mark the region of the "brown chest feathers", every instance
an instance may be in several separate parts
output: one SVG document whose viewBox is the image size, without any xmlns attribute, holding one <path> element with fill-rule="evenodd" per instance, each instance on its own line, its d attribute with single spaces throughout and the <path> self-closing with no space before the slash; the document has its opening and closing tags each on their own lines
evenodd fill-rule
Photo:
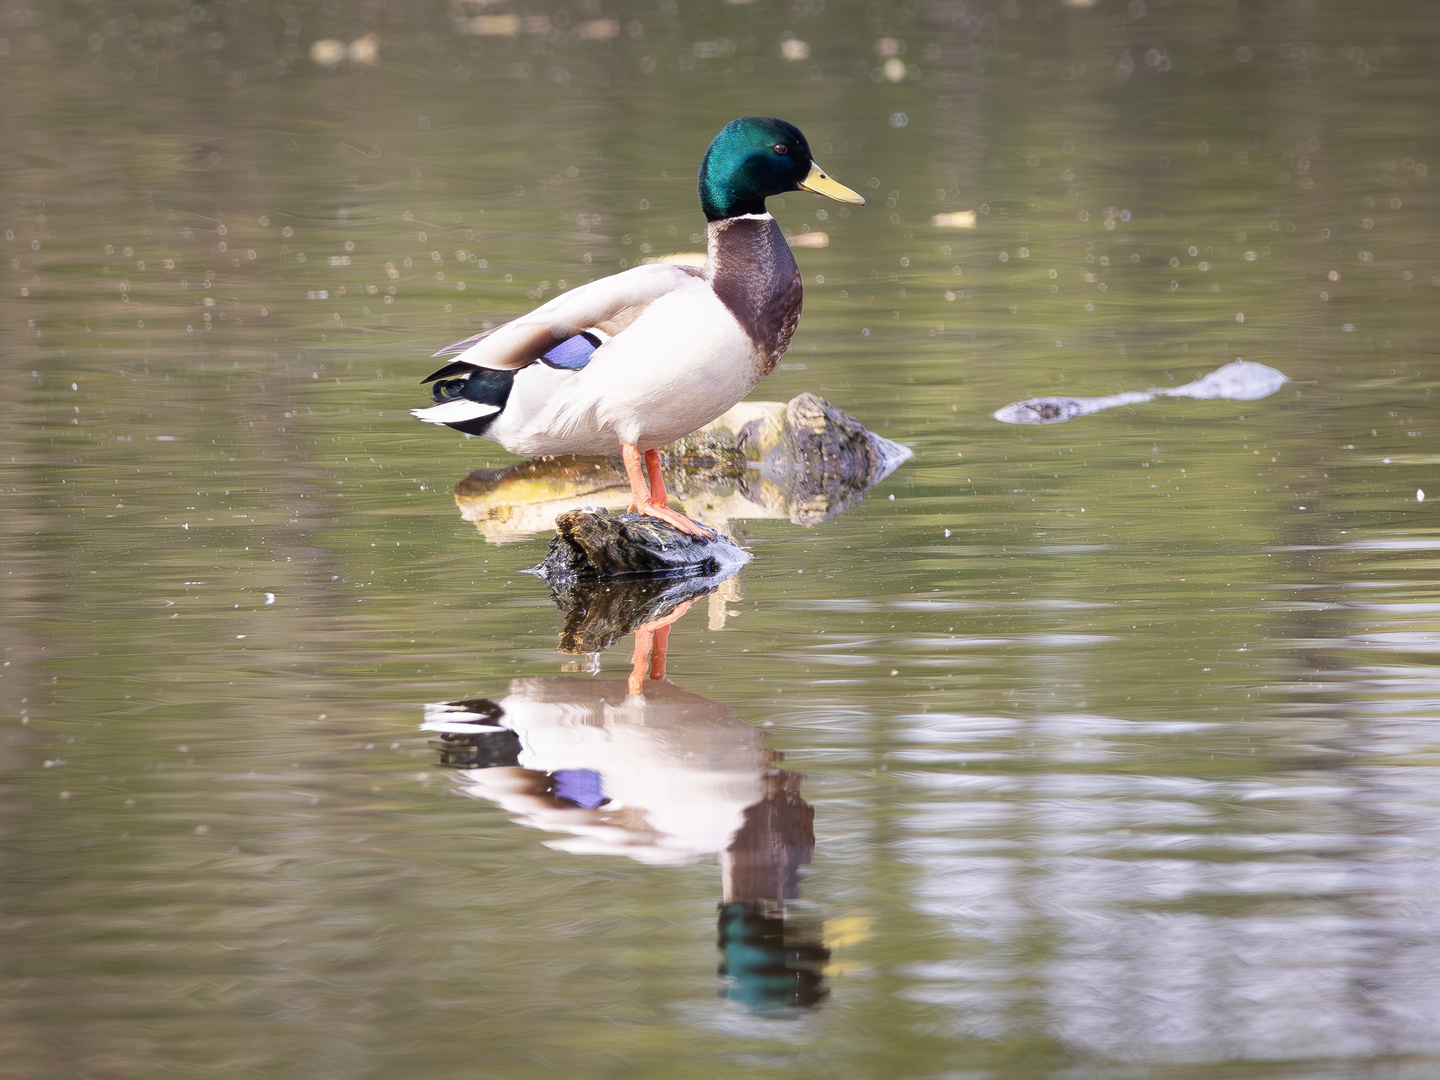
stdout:
<svg viewBox="0 0 1440 1080">
<path fill-rule="evenodd" d="M 802 306 L 802 289 L 799 271 L 786 241 L 774 220 L 768 216 L 733 218 L 709 223 L 709 273 L 714 291 L 756 345 L 763 358 L 761 377 L 769 373 L 785 352 L 796 327 Z"/>
</svg>

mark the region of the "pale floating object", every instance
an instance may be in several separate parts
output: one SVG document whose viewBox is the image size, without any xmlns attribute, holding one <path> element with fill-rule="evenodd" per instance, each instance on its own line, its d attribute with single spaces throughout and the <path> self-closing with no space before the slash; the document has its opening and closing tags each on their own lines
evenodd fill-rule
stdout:
<svg viewBox="0 0 1440 1080">
<path fill-rule="evenodd" d="M 1203 400 L 1259 400 L 1276 392 L 1289 378 L 1270 366 L 1237 359 L 1194 381 L 1175 388 L 1155 388 L 1090 398 L 1048 397 L 1030 399 L 1005 406 L 993 414 L 995 419 L 1010 424 L 1039 424 L 1056 423 L 1119 406 L 1144 403 L 1159 397 L 1184 397 Z"/>
<path fill-rule="evenodd" d="M 655 263 L 700 268 L 704 266 L 707 260 L 707 254 L 703 252 L 677 252 L 643 260 L 646 264 Z"/>
<path fill-rule="evenodd" d="M 348 44 L 333 38 L 317 39 L 311 46 L 309 55 L 312 61 L 318 65 L 327 68 L 333 68 L 346 59 L 352 64 L 364 66 L 376 66 L 380 61 L 380 40 L 377 35 L 369 34 Z"/>
<path fill-rule="evenodd" d="M 1423 489 L 1417 489 L 1416 494 L 1416 501 L 1419 503 L 1423 503 L 1425 500 L 1425 493 Z"/>
<path fill-rule="evenodd" d="M 907 64 L 897 56 L 886 59 L 883 64 L 881 69 L 883 77 L 891 83 L 898 83 L 904 81 L 907 75 Z"/>
<path fill-rule="evenodd" d="M 601 18 L 587 21 L 583 23 L 577 28 L 576 36 L 583 40 L 600 41 L 613 39 L 619 36 L 620 28 L 618 19 L 612 18 Z"/>
<path fill-rule="evenodd" d="M 974 229 L 977 224 L 977 216 L 975 211 L 971 210 L 934 214 L 931 219 L 931 224 L 936 227 L 949 228 Z"/>
<path fill-rule="evenodd" d="M 811 47 L 808 42 L 795 38 L 787 38 L 781 42 L 780 51 L 782 58 L 788 61 L 801 61 L 811 58 Z"/>
<path fill-rule="evenodd" d="M 787 239 L 790 246 L 800 248 L 824 248 L 829 246 L 830 240 L 828 233 L 816 231 L 791 235 Z"/>
<path fill-rule="evenodd" d="M 515 36 L 522 33 L 538 36 L 548 35 L 553 27 L 546 15 L 524 16 L 513 14 L 495 14 L 491 15 L 478 15 L 458 19 L 455 25 L 460 32 L 474 36 Z"/>
<path fill-rule="evenodd" d="M 346 57 L 353 64 L 368 66 L 374 66 L 379 63 L 380 49 L 380 40 L 378 36 L 373 34 L 369 34 L 350 43 L 346 48 Z"/>
<path fill-rule="evenodd" d="M 326 38 L 315 41 L 311 46 L 309 55 L 312 61 L 323 67 L 333 67 L 346 57 L 346 45 L 337 39 Z"/>
<path fill-rule="evenodd" d="M 520 29 L 520 17 L 515 14 L 500 14 L 498 15 L 477 15 L 460 21 L 459 26 L 462 32 L 474 36 L 516 36 Z"/>
</svg>

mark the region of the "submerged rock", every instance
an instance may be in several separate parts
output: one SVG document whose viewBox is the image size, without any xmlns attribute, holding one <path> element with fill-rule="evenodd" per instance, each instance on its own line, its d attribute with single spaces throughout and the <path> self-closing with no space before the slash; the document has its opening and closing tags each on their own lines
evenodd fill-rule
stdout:
<svg viewBox="0 0 1440 1080">
<path fill-rule="evenodd" d="M 1124 405 L 1148 402 L 1154 399 L 1155 395 L 1152 391 L 1131 391 L 1108 396 L 1088 398 L 1056 397 L 1036 398 L 1010 404 L 995 412 L 994 418 L 1003 422 L 1015 424 L 1044 424 L 1061 422 L 1077 417 Z"/>
<path fill-rule="evenodd" d="M 772 484 L 791 521 L 809 527 L 857 503 L 867 490 L 910 457 L 911 450 L 870 432 L 856 419 L 815 394 L 805 392 L 786 403 L 743 403 L 677 446 L 696 452 L 719 441 L 721 448 L 728 444 L 757 466 L 762 478 Z"/>
<path fill-rule="evenodd" d="M 804 393 L 789 402 L 743 402 L 703 429 L 662 451 L 667 488 L 689 518 L 725 531 L 733 520 L 784 517 L 808 527 L 857 503 L 868 488 L 886 476 L 911 455 L 909 449 L 867 431 L 860 422 L 814 394 Z M 593 505 L 619 510 L 630 504 L 629 486 L 618 459 L 566 457 L 534 459 L 502 470 L 476 470 L 456 485 L 455 497 L 462 514 L 493 544 L 547 532 L 559 514 Z"/>
<path fill-rule="evenodd" d="M 1282 372 L 1263 364 L 1237 359 L 1196 380 L 1178 387 L 1152 390 L 1155 395 L 1199 399 L 1221 399 L 1243 401 L 1262 399 L 1276 392 L 1289 379 Z"/>
<path fill-rule="evenodd" d="M 1155 388 L 1090 398 L 1052 397 L 1034 398 L 1004 406 L 993 414 L 995 419 L 1010 424 L 1045 424 L 1058 422 L 1120 406 L 1149 402 L 1158 397 L 1185 397 L 1202 400 L 1220 399 L 1242 401 L 1258 400 L 1276 392 L 1289 379 L 1283 373 L 1266 365 L 1237 359 L 1189 383 L 1173 388 Z"/>
</svg>

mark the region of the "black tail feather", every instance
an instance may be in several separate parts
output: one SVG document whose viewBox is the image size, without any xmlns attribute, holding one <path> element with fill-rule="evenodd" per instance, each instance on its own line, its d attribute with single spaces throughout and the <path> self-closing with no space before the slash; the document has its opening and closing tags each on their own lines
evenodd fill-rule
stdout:
<svg viewBox="0 0 1440 1080">
<path fill-rule="evenodd" d="M 432 398 L 438 404 L 463 398 L 503 410 L 510 394 L 516 373 L 510 370 L 478 369 L 461 378 L 448 378 L 435 382 L 432 388 Z M 450 424 L 450 426 L 471 434 L 482 434 L 499 412 L 462 424 Z"/>
<path fill-rule="evenodd" d="M 431 374 L 422 380 L 422 385 L 438 379 L 456 376 L 476 371 L 476 366 L 467 362 L 457 361 L 446 365 Z"/>
</svg>

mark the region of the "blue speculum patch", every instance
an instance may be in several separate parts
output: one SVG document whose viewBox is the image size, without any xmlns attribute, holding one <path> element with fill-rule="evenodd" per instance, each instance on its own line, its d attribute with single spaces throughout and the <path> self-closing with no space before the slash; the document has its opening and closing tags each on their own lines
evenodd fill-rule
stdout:
<svg viewBox="0 0 1440 1080">
<path fill-rule="evenodd" d="M 583 331 L 558 344 L 540 357 L 542 361 L 552 367 L 570 370 L 577 370 L 585 367 L 600 344 L 599 338 L 587 331 Z"/>
</svg>

